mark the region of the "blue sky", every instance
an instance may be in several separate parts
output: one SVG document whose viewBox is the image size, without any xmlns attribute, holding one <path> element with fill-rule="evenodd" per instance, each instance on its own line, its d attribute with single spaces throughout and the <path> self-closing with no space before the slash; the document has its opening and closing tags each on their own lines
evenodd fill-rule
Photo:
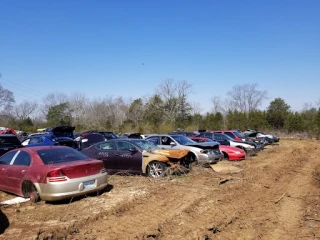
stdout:
<svg viewBox="0 0 320 240">
<path fill-rule="evenodd" d="M 212 96 L 219 96 L 224 98 L 229 90 L 236 85 L 248 83 L 258 83 L 261 90 L 267 90 L 269 99 L 261 107 L 265 108 L 275 97 L 281 97 L 295 110 L 300 110 L 304 103 L 317 101 L 320 97 L 320 1 L 316 0 L 221 1 L 135 0 L 120 1 L 86 0 L 53 1 L 33 0 L 26 1 L 0 0 L 1 5 L 0 24 L 0 83 L 6 88 L 14 92 L 16 101 L 20 102 L 26 99 L 39 101 L 50 92 L 63 92 L 69 94 L 73 92 L 84 92 L 88 97 L 121 96 L 128 98 L 137 98 L 150 95 L 161 82 L 169 78 L 179 81 L 184 80 L 193 85 L 193 92 L 190 97 L 191 101 L 199 103 L 204 110 L 210 110 Z"/>
</svg>

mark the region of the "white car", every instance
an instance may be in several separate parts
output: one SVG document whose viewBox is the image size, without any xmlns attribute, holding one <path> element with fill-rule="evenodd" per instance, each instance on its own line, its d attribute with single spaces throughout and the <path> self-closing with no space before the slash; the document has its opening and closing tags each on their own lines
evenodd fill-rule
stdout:
<svg viewBox="0 0 320 240">
<path fill-rule="evenodd" d="M 223 159 L 223 155 L 219 148 L 219 143 L 215 142 L 210 142 L 198 143 L 192 140 L 185 136 L 177 134 L 177 135 L 160 134 L 156 134 L 150 136 L 145 139 L 154 143 L 163 149 L 186 149 L 190 151 L 191 162 L 195 161 L 199 163 L 215 163 Z"/>
</svg>

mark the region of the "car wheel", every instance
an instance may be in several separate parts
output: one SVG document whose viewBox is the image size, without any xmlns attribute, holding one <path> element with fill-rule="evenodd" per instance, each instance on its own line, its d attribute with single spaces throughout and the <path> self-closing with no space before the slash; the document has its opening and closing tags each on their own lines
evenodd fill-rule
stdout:
<svg viewBox="0 0 320 240">
<path fill-rule="evenodd" d="M 29 181 L 25 181 L 22 186 L 22 192 L 24 197 L 29 198 L 30 198 L 30 201 L 34 203 L 38 202 L 40 199 L 39 193 L 38 192 L 36 188 L 33 183 Z"/>
<path fill-rule="evenodd" d="M 149 177 L 156 178 L 161 177 L 165 175 L 165 171 L 167 168 L 167 166 L 162 162 L 156 161 L 152 161 L 154 162 L 149 163 L 147 167 L 147 172 Z"/>
<path fill-rule="evenodd" d="M 229 160 L 229 157 L 227 153 L 226 152 L 222 152 L 223 154 L 223 158 L 219 161 L 228 160 Z"/>
</svg>

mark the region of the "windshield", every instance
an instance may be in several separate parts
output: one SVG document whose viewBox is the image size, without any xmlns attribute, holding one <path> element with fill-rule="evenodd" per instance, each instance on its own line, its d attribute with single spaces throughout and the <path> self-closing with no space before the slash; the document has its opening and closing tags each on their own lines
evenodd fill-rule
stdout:
<svg viewBox="0 0 320 240">
<path fill-rule="evenodd" d="M 238 137 L 241 138 L 245 138 L 244 134 L 243 134 L 239 132 L 235 131 L 236 132 L 232 132 Z"/>
<path fill-rule="evenodd" d="M 193 144 L 196 143 L 196 142 L 182 135 L 175 135 L 171 136 L 171 137 L 180 144 L 183 145 L 189 144 Z"/>
<path fill-rule="evenodd" d="M 160 149 L 160 147 L 159 147 L 155 144 L 152 142 L 144 140 L 133 140 L 135 141 L 131 141 L 133 142 L 137 145 L 144 150 L 149 151 L 153 149 Z"/>
</svg>

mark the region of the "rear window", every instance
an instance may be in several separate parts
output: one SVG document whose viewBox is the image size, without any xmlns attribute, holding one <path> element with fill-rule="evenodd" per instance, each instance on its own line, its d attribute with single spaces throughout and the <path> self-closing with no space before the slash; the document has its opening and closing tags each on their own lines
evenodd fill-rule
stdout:
<svg viewBox="0 0 320 240">
<path fill-rule="evenodd" d="M 68 162 L 82 160 L 88 159 L 88 157 L 79 151 L 72 148 L 67 147 L 65 148 L 54 148 L 38 150 L 37 152 L 44 164 L 51 164 Z"/>
<path fill-rule="evenodd" d="M 21 145 L 20 141 L 19 140 L 16 136 L 0 136 L 0 146 L 16 145 Z"/>
</svg>

